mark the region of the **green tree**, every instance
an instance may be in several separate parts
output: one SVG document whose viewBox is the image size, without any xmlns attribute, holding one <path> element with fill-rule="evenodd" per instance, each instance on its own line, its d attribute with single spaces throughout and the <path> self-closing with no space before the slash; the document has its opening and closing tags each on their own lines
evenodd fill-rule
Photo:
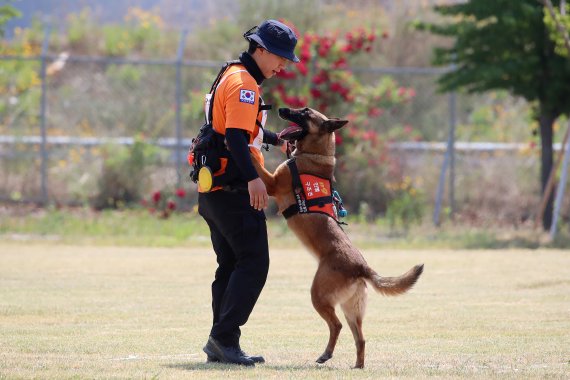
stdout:
<svg viewBox="0 0 570 380">
<path fill-rule="evenodd" d="M 545 22 L 549 28 L 551 37 L 556 44 L 556 51 L 561 55 L 568 57 L 570 57 L 570 38 L 569 34 L 570 26 L 570 15 L 566 14 L 566 6 L 565 1 L 561 1 L 560 10 L 554 8 L 550 0 L 540 0 L 545 6 Z"/>
<path fill-rule="evenodd" d="M 539 125 L 541 144 L 541 184 L 544 192 L 553 163 L 553 124 L 559 116 L 570 113 L 570 60 L 555 53 L 555 44 L 549 36 L 549 30 L 544 21 L 544 8 L 542 3 L 536 0 L 470 0 L 465 3 L 440 6 L 434 8 L 447 22 L 420 25 L 420 29 L 429 31 L 435 34 L 453 38 L 451 47 L 440 47 L 435 49 L 434 63 L 438 65 L 456 64 L 456 69 L 442 76 L 439 81 L 440 89 L 446 91 L 461 89 L 474 93 L 500 89 L 507 89 L 514 95 L 523 97 L 534 106 L 535 117 Z M 551 225 L 553 196 L 550 196 L 543 218 L 543 228 L 548 229 Z M 553 2 L 556 7 L 560 1 Z"/>
<path fill-rule="evenodd" d="M 12 6 L 8 4 L 4 4 L 5 5 L 0 5 L 0 37 L 4 38 L 5 30 L 5 26 L 8 21 L 13 18 L 22 16 L 21 15 L 21 13 Z M 6 3 L 6 1 L 3 1 L 3 3 Z"/>
</svg>

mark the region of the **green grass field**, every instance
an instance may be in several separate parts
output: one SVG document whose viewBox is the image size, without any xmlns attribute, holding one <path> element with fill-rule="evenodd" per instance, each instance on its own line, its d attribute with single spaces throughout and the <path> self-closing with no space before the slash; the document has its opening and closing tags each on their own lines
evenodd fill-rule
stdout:
<svg viewBox="0 0 570 380">
<path fill-rule="evenodd" d="M 45 244 L 55 244 L 155 247 L 210 247 L 209 231 L 206 224 L 195 212 L 175 213 L 168 220 L 160 219 L 143 209 L 131 209 L 95 212 L 88 208 L 21 208 L 8 207 L 4 210 L 0 204 L 0 240 L 38 242 Z M 566 225 L 561 226 L 561 230 L 555 241 L 549 241 L 546 234 L 529 226 L 515 227 L 488 225 L 475 227 L 447 221 L 441 228 L 435 228 L 428 219 L 420 226 L 415 226 L 405 234 L 401 229 L 392 230 L 386 220 L 380 219 L 373 221 L 366 220 L 356 215 L 350 215 L 345 221 L 349 223 L 344 228 L 358 247 L 380 249 L 504 249 L 508 248 L 533 249 L 541 247 L 548 248 L 570 248 L 570 236 Z M 290 231 L 284 218 L 269 214 L 268 223 L 269 238 L 273 247 L 300 247 L 298 240 Z"/>
<path fill-rule="evenodd" d="M 363 250 L 368 262 L 383 275 L 399 275 L 416 263 L 425 262 L 425 272 L 414 289 L 404 296 L 389 299 L 371 291 L 364 329 L 367 342 L 366 366 L 365 370 L 353 370 L 355 351 L 352 337 L 345 323 L 334 357 L 323 366 L 313 362 L 323 352 L 329 331 L 311 306 L 309 290 L 316 263 L 304 249 L 274 249 L 268 282 L 242 335 L 242 347 L 251 354 L 264 354 L 268 362 L 253 369 L 206 363 L 201 349 L 207 338 L 211 320 L 209 287 L 216 264 L 211 249 L 123 247 L 4 242 L 0 246 L 0 379 L 129 378 L 200 378 L 313 379 L 366 378 L 570 378 L 570 253 L 562 250 L 446 250 Z"/>
</svg>

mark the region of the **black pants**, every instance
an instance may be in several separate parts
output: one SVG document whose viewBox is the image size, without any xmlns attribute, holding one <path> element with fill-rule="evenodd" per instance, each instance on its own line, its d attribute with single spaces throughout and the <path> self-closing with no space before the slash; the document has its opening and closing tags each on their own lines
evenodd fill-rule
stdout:
<svg viewBox="0 0 570 380">
<path fill-rule="evenodd" d="M 258 211 L 252 208 L 249 203 L 249 195 L 245 192 L 238 193 L 223 191 L 216 191 L 209 193 L 201 193 L 198 198 L 199 212 L 209 226 L 213 248 L 216 254 L 218 266 L 212 286 L 213 327 L 210 335 L 226 346 L 239 346 L 239 339 L 241 334 L 240 327 L 246 323 L 265 284 L 269 267 L 269 255 L 265 215 L 262 211 Z"/>
</svg>

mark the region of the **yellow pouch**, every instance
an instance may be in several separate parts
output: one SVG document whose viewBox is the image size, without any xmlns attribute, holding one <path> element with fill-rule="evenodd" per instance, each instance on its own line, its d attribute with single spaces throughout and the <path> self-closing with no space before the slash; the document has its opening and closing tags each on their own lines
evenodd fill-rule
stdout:
<svg viewBox="0 0 570 380">
<path fill-rule="evenodd" d="M 198 181 L 199 191 L 204 192 L 208 192 L 212 189 L 213 181 L 213 176 L 212 172 L 209 167 L 205 166 L 204 166 L 199 170 L 198 177 Z"/>
</svg>

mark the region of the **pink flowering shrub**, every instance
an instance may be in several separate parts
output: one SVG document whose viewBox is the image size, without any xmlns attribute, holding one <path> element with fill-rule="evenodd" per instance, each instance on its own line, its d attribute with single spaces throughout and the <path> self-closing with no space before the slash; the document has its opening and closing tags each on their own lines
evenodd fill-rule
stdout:
<svg viewBox="0 0 570 380">
<path fill-rule="evenodd" d="M 178 188 L 173 191 L 171 190 L 157 190 L 152 193 L 149 199 L 144 199 L 141 201 L 141 205 L 147 208 L 150 213 L 155 214 L 160 218 L 165 219 L 169 218 L 171 214 L 178 210 L 182 209 L 187 193 L 183 188 Z"/>
<path fill-rule="evenodd" d="M 291 64 L 277 75 L 281 79 L 264 85 L 264 97 L 268 103 L 274 104 L 276 108 L 285 106 L 294 108 L 311 107 L 331 117 L 346 118 L 351 122 L 336 134 L 338 164 L 336 177 L 340 181 L 335 185 L 340 191 L 346 204 L 356 212 L 364 202 L 372 217 L 384 213 L 388 210 L 389 203 L 398 198 L 398 193 L 389 190 L 386 185 L 403 176 L 401 166 L 395 157 L 391 157 L 387 144 L 394 140 L 417 140 L 421 138 L 411 125 L 396 124 L 394 115 L 400 107 L 406 106 L 416 95 L 415 89 L 399 85 L 392 77 L 384 76 L 370 83 L 358 78 L 350 69 L 352 62 L 371 53 L 376 45 L 389 36 L 384 32 L 379 36 L 378 31 L 358 28 L 344 34 L 336 33 L 319 35 L 310 33 L 300 34 L 296 53 L 300 60 L 299 64 Z"/>
</svg>

